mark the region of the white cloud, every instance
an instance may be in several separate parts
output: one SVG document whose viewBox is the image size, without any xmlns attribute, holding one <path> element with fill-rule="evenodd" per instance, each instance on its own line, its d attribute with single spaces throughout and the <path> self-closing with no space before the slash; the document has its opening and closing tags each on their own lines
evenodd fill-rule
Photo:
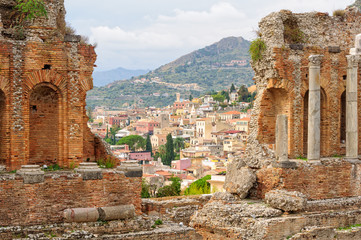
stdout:
<svg viewBox="0 0 361 240">
<path fill-rule="evenodd" d="M 172 15 L 160 15 L 153 19 L 148 17 L 148 26 L 141 28 L 128 31 L 119 27 L 100 26 L 91 28 L 91 40 L 97 42 L 99 47 L 97 52 L 100 52 L 98 66 L 109 68 L 120 66 L 127 67 L 140 67 L 134 65 L 139 63 L 139 58 L 149 57 L 153 54 L 163 54 L 163 64 L 170 59 L 176 58 L 175 53 L 184 54 L 213 43 L 224 37 L 233 36 L 240 36 L 251 31 L 252 28 L 244 25 L 247 21 L 245 14 L 231 4 L 226 2 L 219 2 L 210 7 L 207 11 L 186 11 L 179 9 L 175 9 Z M 113 64 L 115 59 L 110 59 L 104 52 L 113 52 L 112 57 L 119 55 L 119 60 L 124 59 L 121 55 L 127 53 L 126 62 L 117 62 L 117 66 Z M 148 68 L 153 68 L 159 66 L 159 62 L 149 61 L 141 67 Z M 153 56 L 153 59 L 159 59 L 160 56 Z"/>
</svg>

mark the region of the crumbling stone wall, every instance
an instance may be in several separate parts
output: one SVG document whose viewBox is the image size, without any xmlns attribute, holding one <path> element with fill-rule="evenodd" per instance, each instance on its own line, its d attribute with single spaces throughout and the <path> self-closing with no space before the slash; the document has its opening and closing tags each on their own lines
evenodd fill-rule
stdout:
<svg viewBox="0 0 361 240">
<path fill-rule="evenodd" d="M 265 43 L 267 48 L 260 61 L 252 63 L 255 73 L 255 81 L 257 85 L 258 92 L 255 102 L 250 125 L 251 132 L 248 140 L 246 161 L 248 166 L 258 168 L 269 164 L 274 157 L 275 129 L 276 114 L 282 113 L 288 115 L 289 129 L 289 157 L 294 158 L 305 155 L 307 151 L 307 121 L 309 56 L 313 54 L 323 55 L 321 67 L 321 157 L 345 154 L 345 148 L 344 142 L 345 138 L 345 83 L 347 72 L 347 61 L 346 56 L 354 45 L 355 36 L 361 32 L 361 14 L 354 8 L 346 9 L 344 17 L 330 16 L 326 13 L 317 12 L 296 14 L 284 10 L 276 13 L 272 13 L 261 20 L 259 24 L 260 30 L 260 37 Z M 358 101 L 361 104 L 361 96 L 359 92 Z M 276 108 L 279 103 L 281 103 L 281 110 Z M 299 37 L 292 36 L 292 31 Z M 359 119 L 361 118 L 361 114 L 359 110 Z"/>
<path fill-rule="evenodd" d="M 83 180 L 81 175 L 70 172 L 56 172 L 45 175 L 44 182 L 33 184 L 25 184 L 21 176 L 13 174 L 6 174 L 0 175 L 0 226 L 23 225 L 29 225 L 59 223 L 63 223 L 63 210 L 70 208 L 83 208 L 113 206 L 132 204 L 135 206 L 137 215 L 141 213 L 141 200 L 140 196 L 141 188 L 141 178 L 138 177 L 132 178 L 125 177 L 124 173 L 111 170 L 106 170 L 102 172 L 103 176 L 102 179 L 92 180 Z"/>
<path fill-rule="evenodd" d="M 293 169 L 281 168 L 263 168 L 256 173 L 257 177 L 257 182 L 256 186 L 251 192 L 250 197 L 263 199 L 267 192 L 273 189 L 284 189 L 290 191 L 296 191 L 304 193 L 308 199 L 316 200 L 323 199 L 360 196 L 361 192 L 360 184 L 361 168 L 361 164 L 353 164 L 338 158 L 323 159 L 320 163 L 306 162 L 302 160 L 297 164 L 297 168 Z"/>
<path fill-rule="evenodd" d="M 27 22 L 22 28 L 15 27 L 13 7 L 16 1 L 10 0 L 1 0 L 0 5 L 1 20 L 0 25 L 0 128 L 1 135 L 0 140 L 0 164 L 5 164 L 9 170 L 19 169 L 21 165 L 32 163 L 43 164 L 57 163 L 61 166 L 77 165 L 88 158 L 95 160 L 95 152 L 102 152 L 101 158 L 107 158 L 108 154 L 104 151 L 98 151 L 95 137 L 90 133 L 86 124 L 85 107 L 85 100 L 86 92 L 92 88 L 92 74 L 96 55 L 93 46 L 82 42 L 80 36 L 65 34 L 65 12 L 63 0 L 45 0 L 48 17 L 43 17 Z"/>
</svg>

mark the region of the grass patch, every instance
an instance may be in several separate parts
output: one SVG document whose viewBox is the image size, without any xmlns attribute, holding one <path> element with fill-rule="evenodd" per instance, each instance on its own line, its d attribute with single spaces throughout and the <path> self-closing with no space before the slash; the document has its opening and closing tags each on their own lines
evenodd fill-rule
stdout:
<svg viewBox="0 0 361 240">
<path fill-rule="evenodd" d="M 266 49 L 266 45 L 264 41 L 260 38 L 254 39 L 251 43 L 249 50 L 250 56 L 251 54 L 252 61 L 256 62 L 257 61 L 261 60 L 263 54 Z"/>
<path fill-rule="evenodd" d="M 46 171 L 58 171 L 63 169 L 57 164 L 52 164 L 54 165 L 47 166 L 47 167 L 42 170 Z"/>
<path fill-rule="evenodd" d="M 116 164 L 115 160 L 109 158 L 107 159 L 101 159 L 97 160 L 97 164 L 98 164 L 100 168 L 113 168 L 117 165 Z"/>
<path fill-rule="evenodd" d="M 162 225 L 163 223 L 164 222 L 160 219 L 158 219 L 155 221 L 155 225 Z"/>
<path fill-rule="evenodd" d="M 346 227 L 341 227 L 337 229 L 339 230 L 351 230 L 352 228 L 361 227 L 361 224 L 353 224 L 355 225 L 351 225 Z"/>
<path fill-rule="evenodd" d="M 344 18 L 345 14 L 345 10 L 341 9 L 338 9 L 333 11 L 333 16 Z"/>
<path fill-rule="evenodd" d="M 336 154 L 331 157 L 338 158 L 342 158 L 343 156 Z"/>
<path fill-rule="evenodd" d="M 305 36 L 303 32 L 300 29 L 298 25 L 297 20 L 294 16 L 291 16 L 283 22 L 284 26 L 284 41 L 290 44 L 296 44 L 305 43 Z"/>
<path fill-rule="evenodd" d="M 307 158 L 302 156 L 298 156 L 297 159 L 307 161 L 309 160 Z"/>
</svg>

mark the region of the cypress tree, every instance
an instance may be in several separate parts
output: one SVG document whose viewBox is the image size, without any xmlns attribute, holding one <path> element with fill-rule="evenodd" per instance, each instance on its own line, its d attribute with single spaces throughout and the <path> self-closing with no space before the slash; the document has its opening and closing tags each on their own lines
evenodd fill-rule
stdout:
<svg viewBox="0 0 361 240">
<path fill-rule="evenodd" d="M 147 136 L 146 143 L 146 151 L 148 151 L 152 153 L 152 147 L 149 133 Z"/>
<path fill-rule="evenodd" d="M 231 93 L 235 91 L 236 91 L 236 89 L 233 83 L 232 84 L 230 90 Z"/>
<path fill-rule="evenodd" d="M 165 164 L 171 166 L 171 163 L 175 156 L 174 155 L 174 146 L 172 136 L 173 135 L 169 134 L 167 136 L 166 151 Z"/>
</svg>

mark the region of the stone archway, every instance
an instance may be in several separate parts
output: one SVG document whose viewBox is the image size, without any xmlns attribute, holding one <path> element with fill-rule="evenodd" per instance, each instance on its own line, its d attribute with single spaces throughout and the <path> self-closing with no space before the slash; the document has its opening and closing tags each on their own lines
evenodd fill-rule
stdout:
<svg viewBox="0 0 361 240">
<path fill-rule="evenodd" d="M 275 135 L 276 123 L 277 115 L 282 114 L 289 116 L 290 107 L 288 93 L 285 89 L 281 88 L 271 88 L 266 90 L 262 98 L 261 105 L 261 111 L 259 121 L 259 128 L 258 139 L 260 143 L 267 144 L 275 144 Z"/>
<path fill-rule="evenodd" d="M 30 126 L 29 139 L 29 162 L 32 164 L 46 164 L 50 165 L 56 163 L 59 159 L 59 107 L 60 97 L 58 91 L 49 84 L 40 84 L 35 86 L 31 92 L 29 100 L 29 122 Z"/>
</svg>

